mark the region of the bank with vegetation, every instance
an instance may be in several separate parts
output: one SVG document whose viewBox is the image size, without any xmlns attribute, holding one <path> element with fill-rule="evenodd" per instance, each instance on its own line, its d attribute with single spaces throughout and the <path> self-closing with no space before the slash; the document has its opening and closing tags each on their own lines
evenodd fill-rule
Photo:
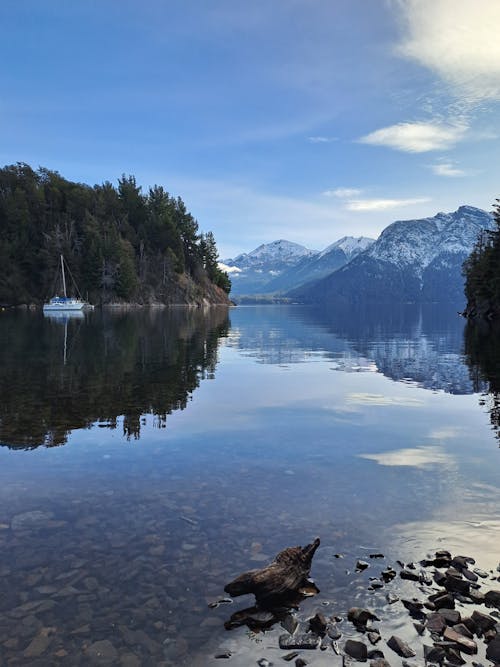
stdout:
<svg viewBox="0 0 500 667">
<path fill-rule="evenodd" d="M 493 211 L 495 226 L 492 231 L 482 231 L 471 254 L 464 265 L 465 287 L 465 292 L 467 300 L 466 316 L 472 319 L 485 319 L 489 320 L 500 319 L 500 199 L 497 199 Z"/>
<path fill-rule="evenodd" d="M 36 171 L 26 164 L 20 163 L 0 168 L 0 305 L 40 304 L 55 293 L 60 254 L 64 255 L 80 294 L 93 304 L 122 303 L 157 304 L 229 304 L 230 279 L 218 268 L 216 243 L 212 232 L 201 233 L 198 224 L 180 197 L 171 196 L 162 186 L 154 185 L 145 195 L 133 176 L 121 176 L 116 188 L 109 182 L 93 186 L 69 181 L 56 172 L 41 167 Z"/>
</svg>

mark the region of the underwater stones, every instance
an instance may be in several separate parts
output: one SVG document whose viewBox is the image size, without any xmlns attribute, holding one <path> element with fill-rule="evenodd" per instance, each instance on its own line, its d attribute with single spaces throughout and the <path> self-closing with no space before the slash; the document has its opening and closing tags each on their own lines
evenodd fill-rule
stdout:
<svg viewBox="0 0 500 667">
<path fill-rule="evenodd" d="M 94 664 L 101 665 L 106 665 L 111 664 L 118 658 L 118 654 L 113 644 L 108 640 L 101 640 L 95 642 L 88 647 L 86 651 L 86 655 Z"/>
<path fill-rule="evenodd" d="M 380 620 L 374 613 L 367 609 L 363 608 L 355 607 L 351 607 L 348 612 L 348 620 L 356 626 L 366 626 L 367 623 L 372 620 Z"/>
<path fill-rule="evenodd" d="M 321 612 L 317 612 L 314 617 L 309 619 L 309 630 L 315 634 L 320 636 L 324 636 L 326 632 L 327 628 L 327 622 L 325 616 Z"/>
<path fill-rule="evenodd" d="M 40 629 L 36 636 L 32 640 L 23 653 L 23 657 L 30 659 L 39 657 L 46 651 L 53 639 L 54 628 L 45 627 Z"/>
<path fill-rule="evenodd" d="M 11 521 L 11 530 L 16 531 L 29 530 L 43 528 L 47 523 L 51 521 L 54 515 L 52 512 L 51 512 L 37 510 L 33 511 L 21 513 L 14 516 Z"/>
</svg>

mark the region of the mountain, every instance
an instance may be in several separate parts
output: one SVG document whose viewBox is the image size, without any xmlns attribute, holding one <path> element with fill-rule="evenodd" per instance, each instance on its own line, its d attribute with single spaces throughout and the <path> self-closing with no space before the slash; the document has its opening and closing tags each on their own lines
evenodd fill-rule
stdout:
<svg viewBox="0 0 500 667">
<path fill-rule="evenodd" d="M 448 301 L 460 305 L 464 303 L 462 266 L 464 261 L 470 254 L 480 232 L 485 229 L 493 229 L 493 216 L 485 211 L 469 206 L 461 206 L 457 211 L 450 213 L 439 213 L 433 217 L 417 220 L 397 221 L 385 228 L 376 242 L 346 265 L 330 275 L 312 284 L 291 291 L 288 296 L 306 302 L 340 302 L 349 303 L 370 301 L 379 303 L 410 302 L 418 303 Z"/>
<path fill-rule="evenodd" d="M 230 274 L 232 283 L 231 295 L 269 293 L 265 286 L 277 276 L 288 269 L 298 264 L 302 259 L 317 255 L 317 252 L 295 243 L 281 239 L 270 243 L 261 245 L 249 253 L 243 253 L 232 259 L 223 260 L 218 266 L 224 265 Z"/>
<path fill-rule="evenodd" d="M 318 280 L 330 274 L 345 265 L 371 245 L 375 240 L 365 237 L 356 238 L 345 236 L 315 255 L 304 257 L 300 262 L 269 282 L 266 286 L 266 293 L 282 293 L 310 282 Z"/>
<path fill-rule="evenodd" d="M 258 294 L 279 294 L 326 276 L 344 265 L 373 243 L 373 239 L 362 237 L 355 238 L 346 236 L 333 243 L 321 252 L 310 250 L 297 244 L 282 240 L 260 246 L 249 254 L 242 254 L 234 259 L 225 260 L 218 265 L 232 276 L 232 296 Z"/>
</svg>

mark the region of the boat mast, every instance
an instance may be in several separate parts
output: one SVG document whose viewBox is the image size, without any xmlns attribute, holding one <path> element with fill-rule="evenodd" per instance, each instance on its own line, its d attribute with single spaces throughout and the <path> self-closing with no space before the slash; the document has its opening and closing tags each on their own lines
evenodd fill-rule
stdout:
<svg viewBox="0 0 500 667">
<path fill-rule="evenodd" d="M 64 297 L 67 297 L 66 288 L 65 272 L 64 267 L 64 263 L 63 256 L 62 254 L 60 255 L 61 263 L 62 277 L 63 285 L 63 289 Z"/>
</svg>

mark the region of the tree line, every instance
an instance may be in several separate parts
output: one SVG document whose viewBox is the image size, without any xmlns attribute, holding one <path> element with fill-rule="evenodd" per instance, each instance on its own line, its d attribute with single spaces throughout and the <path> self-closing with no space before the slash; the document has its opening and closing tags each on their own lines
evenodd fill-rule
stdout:
<svg viewBox="0 0 500 667">
<path fill-rule="evenodd" d="M 480 235 L 471 254 L 464 264 L 463 271 L 465 278 L 465 292 L 467 300 L 466 314 L 471 317 L 482 317 L 491 318 L 500 315 L 500 199 L 497 199 L 493 207 L 493 216 L 495 226 L 493 230 L 484 230 Z"/>
<path fill-rule="evenodd" d="M 197 222 L 181 198 L 172 196 L 162 186 L 154 185 L 145 195 L 133 175 L 122 175 L 116 188 L 109 182 L 92 186 L 67 180 L 57 172 L 42 168 L 35 170 L 23 162 L 0 169 L 0 305 L 41 302 L 54 295 L 59 256 L 63 254 L 81 294 L 94 303 L 118 300 L 147 302 L 154 299 L 171 304 L 173 293 L 185 293 L 214 284 L 229 294 L 231 285 L 227 274 L 218 268 L 218 253 L 213 232 L 201 233 Z"/>
</svg>

